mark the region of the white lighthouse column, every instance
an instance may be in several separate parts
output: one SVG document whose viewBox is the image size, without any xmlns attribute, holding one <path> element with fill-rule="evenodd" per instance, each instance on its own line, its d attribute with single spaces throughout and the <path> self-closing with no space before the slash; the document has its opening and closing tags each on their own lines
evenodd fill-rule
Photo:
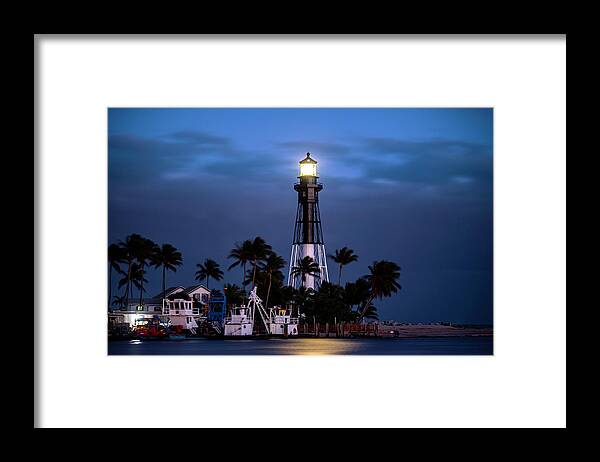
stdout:
<svg viewBox="0 0 600 462">
<path fill-rule="evenodd" d="M 302 257 L 307 257 L 305 256 L 311 257 L 315 261 L 315 244 L 303 244 L 303 253 Z M 315 278 L 311 275 L 306 275 L 306 280 L 303 285 L 307 288 L 316 289 Z"/>
<path fill-rule="evenodd" d="M 320 278 L 319 285 L 325 282 L 329 282 L 327 263 L 327 256 L 325 252 L 325 248 L 324 244 L 316 245 L 317 249 L 315 261 L 319 264 L 320 274 Z"/>
</svg>

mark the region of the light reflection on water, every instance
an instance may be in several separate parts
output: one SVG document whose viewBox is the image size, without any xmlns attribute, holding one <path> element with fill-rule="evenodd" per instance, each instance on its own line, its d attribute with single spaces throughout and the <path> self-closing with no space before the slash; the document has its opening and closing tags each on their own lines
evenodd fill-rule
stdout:
<svg viewBox="0 0 600 462">
<path fill-rule="evenodd" d="M 275 342 L 280 342 L 283 344 L 276 346 L 283 354 L 312 355 L 329 355 L 352 354 L 356 351 L 360 351 L 360 344 L 361 340 L 353 339 L 339 339 L 316 338 L 312 339 L 297 339 L 301 342 L 297 342 L 295 338 L 291 341 L 282 339 L 276 339 Z"/>
<path fill-rule="evenodd" d="M 164 340 L 145 341 L 141 340 L 121 341 L 110 341 L 108 346 L 109 355 L 489 355 L 493 354 L 493 337 L 447 337 L 445 338 L 402 338 L 390 339 L 372 338 L 354 339 L 320 338 L 268 339 L 238 340 L 224 340 L 190 339 L 174 341 Z"/>
</svg>

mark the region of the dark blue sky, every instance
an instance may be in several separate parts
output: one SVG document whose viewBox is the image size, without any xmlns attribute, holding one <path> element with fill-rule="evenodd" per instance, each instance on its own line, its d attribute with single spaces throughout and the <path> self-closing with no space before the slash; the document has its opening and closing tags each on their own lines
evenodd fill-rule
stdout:
<svg viewBox="0 0 600 462">
<path fill-rule="evenodd" d="M 168 285 L 192 285 L 197 263 L 208 257 L 217 260 L 225 270 L 231 261 L 225 258 L 235 242 L 261 235 L 288 261 L 297 199 L 292 186 L 296 180 L 298 164 L 308 150 L 319 163 L 319 172 L 324 188 L 320 196 L 321 215 L 327 253 L 345 245 L 354 249 L 360 259 L 344 269 L 343 280 L 354 279 L 367 273 L 367 266 L 377 259 L 393 260 L 401 266 L 401 291 L 391 299 L 376 302 L 381 318 L 413 322 L 447 321 L 467 323 L 492 323 L 493 239 L 493 109 L 112 109 L 108 111 L 109 199 L 109 242 L 115 242 L 135 231 L 159 243 L 170 242 L 182 251 L 185 265 L 175 273 L 168 273 Z M 151 270 L 148 276 L 151 295 L 160 290 L 160 272 Z M 241 270 L 226 272 L 225 282 L 241 283 Z M 335 280 L 336 268 L 330 261 L 330 276 Z"/>
</svg>

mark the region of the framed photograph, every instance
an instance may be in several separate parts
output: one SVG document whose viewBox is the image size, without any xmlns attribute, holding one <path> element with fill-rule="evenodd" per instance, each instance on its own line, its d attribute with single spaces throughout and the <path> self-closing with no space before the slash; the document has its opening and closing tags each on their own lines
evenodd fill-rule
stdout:
<svg viewBox="0 0 600 462">
<path fill-rule="evenodd" d="M 384 355 L 492 355 L 493 347 L 493 108 L 108 108 L 108 354 L 197 355 L 317 354 Z"/>
<path fill-rule="evenodd" d="M 566 427 L 566 36 L 387 36 L 383 37 L 221 36 L 40 36 L 35 37 L 36 199 L 35 245 L 39 298 L 36 308 L 35 427 Z M 136 406 L 164 397 L 183 384 L 195 394 L 184 406 Z M 315 409 L 333 406 L 340 412 L 326 413 L 316 422 L 304 409 L 307 402 Z M 288 401 L 285 413 L 275 403 Z"/>
</svg>

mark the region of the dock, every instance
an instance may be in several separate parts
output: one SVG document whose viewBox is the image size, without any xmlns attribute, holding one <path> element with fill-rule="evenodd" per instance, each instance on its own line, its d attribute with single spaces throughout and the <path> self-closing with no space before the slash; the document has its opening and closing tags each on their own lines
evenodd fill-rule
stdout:
<svg viewBox="0 0 600 462">
<path fill-rule="evenodd" d="M 339 322 L 337 323 L 307 323 L 299 325 L 299 337 L 320 337 L 345 338 L 368 337 L 393 338 L 450 337 L 479 336 L 493 336 L 493 330 L 491 327 L 479 326 L 465 326 L 445 324 L 406 324 L 392 325 L 372 323 L 373 324 L 360 324 Z"/>
<path fill-rule="evenodd" d="M 340 323 L 308 323 L 299 325 L 299 337 L 336 337 L 340 338 L 363 337 L 377 337 L 379 334 L 377 324 L 359 324 L 339 322 Z"/>
</svg>

